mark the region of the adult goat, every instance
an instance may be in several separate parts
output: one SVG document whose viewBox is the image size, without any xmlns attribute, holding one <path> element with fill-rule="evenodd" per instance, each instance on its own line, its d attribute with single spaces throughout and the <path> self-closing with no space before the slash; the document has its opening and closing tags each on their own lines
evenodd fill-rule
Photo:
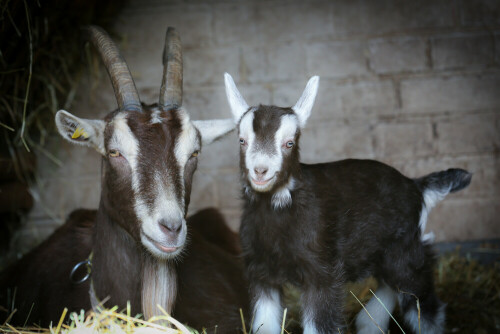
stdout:
<svg viewBox="0 0 500 334">
<path fill-rule="evenodd" d="M 461 169 L 451 169 L 416 179 L 407 178 L 393 168 L 377 161 L 352 159 L 328 163 L 308 165 L 299 162 L 299 137 L 312 109 L 320 77 L 311 78 L 296 105 L 291 108 L 260 105 L 256 107 L 249 107 L 237 89 L 230 75 L 226 73 L 225 78 L 227 96 L 233 115 L 239 126 L 241 180 L 243 184 L 244 211 L 241 222 L 240 235 L 255 315 L 252 327 L 261 334 L 279 333 L 282 313 L 281 292 L 283 284 L 292 283 L 301 289 L 304 333 L 332 333 L 344 326 L 343 313 L 344 282 L 361 279 L 373 274 L 379 281 L 380 287 L 377 294 L 388 310 L 392 312 L 397 298 L 405 320 L 415 333 L 439 333 L 443 331 L 444 319 L 444 307 L 434 292 L 433 277 L 433 255 L 428 241 L 432 238 L 432 234 L 424 234 L 428 211 L 449 193 L 462 189 L 470 183 L 471 174 Z M 383 331 L 387 331 L 390 317 L 378 302 L 374 299 L 367 304 L 367 309 Z M 362 310 L 357 319 L 358 333 L 375 333 L 380 330 Z M 415 296 L 419 299 L 421 312 L 416 309 Z"/>
<path fill-rule="evenodd" d="M 110 37 L 99 27 L 88 27 L 86 33 L 103 60 L 112 82 L 119 108 L 107 115 L 104 121 L 81 119 L 61 109 L 56 115 L 57 128 L 63 137 L 72 143 L 93 147 L 102 155 L 102 188 L 98 212 L 81 210 L 73 213 L 65 224 L 47 240 L 4 274 L 0 284 L 3 304 L 7 298 L 7 289 L 11 292 L 9 309 L 18 309 L 11 321 L 18 324 L 36 322 L 46 326 L 50 321 L 58 320 L 64 307 L 68 307 L 70 311 L 87 310 L 105 300 L 105 306 L 117 305 L 123 310 L 129 301 L 133 314 L 142 313 L 145 318 L 161 314 L 158 304 L 181 321 L 195 328 L 216 328 L 217 332 L 233 332 L 242 325 L 238 308 L 247 309 L 247 286 L 237 257 L 227 250 L 235 250 L 235 237 L 225 224 L 223 217 L 215 210 L 203 210 L 186 220 L 193 175 L 202 143 L 208 143 L 232 130 L 235 126 L 233 120 L 192 121 L 182 106 L 182 59 L 180 39 L 174 28 L 168 28 L 163 57 L 164 71 L 159 103 L 147 106 L 141 103 L 128 67 Z M 77 285 L 70 281 L 70 273 L 75 264 L 88 258 L 91 253 L 91 280 Z M 216 230 L 223 233 L 206 239 L 199 231 Z M 224 248 L 210 240 L 221 238 L 228 246 Z"/>
</svg>

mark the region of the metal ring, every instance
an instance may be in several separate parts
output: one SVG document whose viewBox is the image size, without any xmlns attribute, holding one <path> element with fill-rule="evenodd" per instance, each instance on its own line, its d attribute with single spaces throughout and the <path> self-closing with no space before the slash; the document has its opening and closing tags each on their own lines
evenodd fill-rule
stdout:
<svg viewBox="0 0 500 334">
<path fill-rule="evenodd" d="M 87 259 L 76 264 L 73 268 L 70 274 L 70 281 L 75 284 L 79 284 L 84 282 L 89 278 L 91 273 L 90 270 L 91 261 Z M 79 280 L 75 280 L 74 276 L 76 272 L 82 265 L 87 265 L 87 273 L 84 277 Z"/>
</svg>

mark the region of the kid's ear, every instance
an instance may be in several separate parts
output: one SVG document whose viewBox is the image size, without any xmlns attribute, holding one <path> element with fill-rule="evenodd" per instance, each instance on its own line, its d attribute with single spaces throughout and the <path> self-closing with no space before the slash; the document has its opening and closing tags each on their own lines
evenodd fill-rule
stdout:
<svg viewBox="0 0 500 334">
<path fill-rule="evenodd" d="M 242 96 L 238 90 L 231 75 L 227 73 L 224 74 L 225 82 L 225 86 L 227 98 L 234 118 L 234 122 L 237 123 L 239 122 L 242 116 L 249 108 L 248 104 L 247 104 Z"/>
<path fill-rule="evenodd" d="M 80 145 L 92 147 L 97 150 L 100 154 L 105 155 L 104 140 L 104 134 L 105 122 L 101 120 L 91 120 L 79 118 L 64 110 L 59 110 L 56 114 L 55 119 L 56 125 L 61 136 L 65 139 L 72 143 Z"/>
<path fill-rule="evenodd" d="M 200 132 L 202 140 L 202 145 L 209 144 L 231 132 L 236 126 L 233 119 L 218 119 L 216 120 L 201 120 L 193 121 L 193 123 Z"/>
<path fill-rule="evenodd" d="M 294 107 L 292 108 L 298 117 L 301 129 L 304 127 L 310 115 L 314 103 L 318 88 L 319 84 L 319 76 L 312 76 L 309 80 L 304 91 Z"/>
</svg>

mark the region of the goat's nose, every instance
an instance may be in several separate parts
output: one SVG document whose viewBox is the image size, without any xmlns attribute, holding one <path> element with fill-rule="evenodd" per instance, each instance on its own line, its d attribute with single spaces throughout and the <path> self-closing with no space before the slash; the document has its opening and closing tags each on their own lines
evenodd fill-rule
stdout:
<svg viewBox="0 0 500 334">
<path fill-rule="evenodd" d="M 257 176 L 261 177 L 265 175 L 267 173 L 268 169 L 267 167 L 255 167 L 254 169 L 254 173 L 255 172 Z"/>
<path fill-rule="evenodd" d="M 168 235 L 177 234 L 179 233 L 182 227 L 182 222 L 180 221 L 175 220 L 173 221 L 164 219 L 160 219 L 158 223 L 162 232 Z"/>
</svg>

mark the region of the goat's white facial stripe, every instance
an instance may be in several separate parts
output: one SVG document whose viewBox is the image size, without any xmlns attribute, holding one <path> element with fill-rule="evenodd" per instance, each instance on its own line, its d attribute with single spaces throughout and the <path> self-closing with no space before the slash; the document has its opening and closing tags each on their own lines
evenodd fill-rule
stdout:
<svg viewBox="0 0 500 334">
<path fill-rule="evenodd" d="M 173 179 L 173 175 L 183 180 L 184 167 L 193 150 L 199 149 L 199 142 L 196 129 L 191 123 L 185 112 L 178 112 L 182 128 L 176 140 L 174 150 L 174 158 L 177 164 L 176 170 L 139 170 L 144 164 L 138 162 L 141 156 L 139 140 L 135 136 L 128 124 L 127 115 L 123 113 L 117 115 L 112 122 L 113 134 L 109 144 L 110 148 L 119 150 L 126 159 L 130 165 L 131 181 L 133 196 L 132 200 L 135 214 L 140 223 L 141 235 L 141 240 L 144 246 L 152 253 L 163 258 L 175 256 L 178 252 L 166 253 L 159 250 L 157 246 L 182 248 L 184 244 L 187 230 L 184 218 L 184 182 L 179 183 Z M 182 226 L 178 234 L 166 235 L 160 226 L 160 221 L 175 222 L 181 222 Z M 161 121 L 159 117 L 159 111 L 153 111 L 150 122 Z M 139 173 L 147 173 L 150 184 L 144 185 L 144 175 Z M 182 196 L 178 198 L 179 191 L 175 191 L 180 185 Z M 144 192 L 145 187 L 148 191 Z"/>
<path fill-rule="evenodd" d="M 183 204 L 180 206 L 174 192 L 166 187 L 164 177 L 157 171 L 154 177 L 154 188 L 155 204 L 153 210 L 148 210 L 142 197 L 137 201 L 141 203 L 138 209 L 137 213 L 142 222 L 142 232 L 149 238 L 166 246 L 180 247 L 183 245 L 187 232 L 186 223 L 184 219 L 184 215 Z M 176 222 L 181 222 L 182 227 L 175 243 L 171 244 L 166 235 L 161 230 L 159 223 L 161 219 Z M 146 238 L 142 238 L 143 243 L 152 247 L 148 247 L 152 252 L 160 257 L 167 257 L 167 255 L 160 251 Z M 174 183 L 167 180 L 170 185 Z M 178 254 L 175 252 L 170 255 Z M 139 211 L 145 209 L 147 211 Z"/>
<path fill-rule="evenodd" d="M 189 117 L 186 112 L 180 110 L 179 115 L 181 119 L 182 126 L 182 130 L 175 144 L 175 149 L 174 153 L 179 165 L 179 166 L 183 167 L 191 156 L 194 151 L 200 149 L 197 138 L 198 133 L 197 130 L 191 122 Z M 183 168 L 181 168 L 181 179 L 183 176 Z"/>
<path fill-rule="evenodd" d="M 124 113 L 120 113 L 112 120 L 113 134 L 108 145 L 109 149 L 117 149 L 125 157 L 130 165 L 132 175 L 131 177 L 134 194 L 138 193 L 139 189 L 139 178 L 137 174 L 137 163 L 139 148 L 139 143 L 127 123 L 126 115 Z"/>
<path fill-rule="evenodd" d="M 248 147 L 252 146 L 255 138 L 255 134 L 253 129 L 253 125 L 254 115 L 253 111 L 250 111 L 243 117 L 240 123 L 239 130 L 240 128 L 240 137 L 244 138 L 246 140 Z"/>
</svg>

